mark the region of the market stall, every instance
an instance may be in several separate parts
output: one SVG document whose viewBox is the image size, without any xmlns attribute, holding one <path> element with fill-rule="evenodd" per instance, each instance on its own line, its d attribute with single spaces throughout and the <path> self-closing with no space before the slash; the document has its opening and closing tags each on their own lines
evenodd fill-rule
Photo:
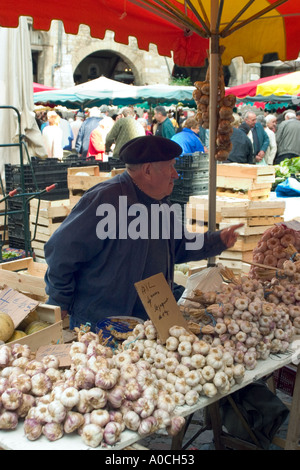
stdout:
<svg viewBox="0 0 300 470">
<path fill-rule="evenodd" d="M 10 336 L 25 316 L 23 294 L 1 291 L 1 339 L 7 342 L 0 349 L 0 385 L 2 410 L 0 416 L 0 445 L 7 449 L 74 449 L 119 450 L 139 441 L 155 432 L 164 429 L 174 438 L 172 448 L 177 450 L 181 445 L 180 435 L 185 423 L 184 418 L 199 410 L 218 403 L 222 399 L 291 363 L 298 365 L 300 356 L 299 341 L 300 324 L 299 289 L 299 232 L 282 224 L 273 225 L 265 231 L 253 252 L 254 258 L 249 276 L 234 276 L 232 271 L 221 266 L 203 272 L 189 279 L 181 300 L 177 304 L 162 273 L 135 284 L 150 319 L 143 323 L 134 318 L 118 317 L 99 322 L 97 332 L 93 334 L 86 325 L 76 330 L 77 338 L 65 343 L 62 339 L 62 327 L 57 316 L 52 326 L 48 323 L 38 332 L 30 331 L 28 335 L 12 341 Z M 286 448 L 296 448 L 298 440 L 297 409 L 299 397 L 299 380 L 295 377 L 294 399 Z M 3 324 L 5 312 L 10 312 L 13 324 Z M 32 314 L 39 302 L 27 299 Z M 13 294 L 13 312 L 8 301 Z M 49 342 L 49 331 L 52 331 L 54 342 Z M 265 253 L 268 247 L 274 255 Z M 277 259 L 276 267 L 272 259 Z"/>
</svg>

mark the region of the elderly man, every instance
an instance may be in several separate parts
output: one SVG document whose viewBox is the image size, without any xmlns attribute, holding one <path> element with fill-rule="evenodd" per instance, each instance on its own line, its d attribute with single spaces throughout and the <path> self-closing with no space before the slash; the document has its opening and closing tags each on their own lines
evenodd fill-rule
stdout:
<svg viewBox="0 0 300 470">
<path fill-rule="evenodd" d="M 113 126 L 109 132 L 106 136 L 105 149 L 107 154 L 113 146 L 113 158 L 119 158 L 119 153 L 121 148 L 125 143 L 134 138 L 145 135 L 145 130 L 143 126 L 135 118 L 135 113 L 133 108 L 128 107 L 122 110 L 122 114 L 123 118 L 116 120 Z"/>
<path fill-rule="evenodd" d="M 255 113 L 251 111 L 249 111 L 245 114 L 244 119 L 245 123 L 249 125 L 251 129 L 248 135 L 253 144 L 254 160 L 255 163 L 261 163 L 263 160 L 266 152 L 269 146 L 269 138 L 263 127 L 261 123 L 257 122 L 257 117 Z"/>
<path fill-rule="evenodd" d="M 175 135 L 175 129 L 171 121 L 168 117 L 167 112 L 163 106 L 157 106 L 154 111 L 154 117 L 156 120 L 158 124 L 155 134 L 157 136 L 159 136 L 170 139 Z"/>
<path fill-rule="evenodd" d="M 278 164 L 285 159 L 289 159 L 300 156 L 300 121 L 296 118 L 296 114 L 293 112 L 288 112 L 285 116 L 285 120 L 279 124 L 276 135 L 277 149 L 277 154 L 274 161 L 274 164 Z"/>
<path fill-rule="evenodd" d="M 163 273 L 169 285 L 173 287 L 174 264 L 215 256 L 235 244 L 237 236 L 236 229 L 243 224 L 230 227 L 221 231 L 192 234 L 188 234 L 170 205 L 168 197 L 172 192 L 175 178 L 179 178 L 174 167 L 175 158 L 179 156 L 182 150 L 178 144 L 162 137 L 152 136 L 134 138 L 122 147 L 119 155 L 126 165 L 126 171 L 105 182 L 96 185 L 85 193 L 69 215 L 51 237 L 45 246 L 45 255 L 48 268 L 45 278 L 49 303 L 60 306 L 64 315 L 70 314 L 70 328 L 89 323 L 93 332 L 98 322 L 109 316 L 131 315 L 144 319 L 148 317 L 134 287 L 135 283 L 158 273 Z"/>
</svg>

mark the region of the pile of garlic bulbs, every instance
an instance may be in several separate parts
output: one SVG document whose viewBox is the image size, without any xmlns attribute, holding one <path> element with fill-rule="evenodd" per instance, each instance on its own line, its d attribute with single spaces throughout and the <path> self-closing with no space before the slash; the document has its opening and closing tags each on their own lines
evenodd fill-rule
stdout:
<svg viewBox="0 0 300 470">
<path fill-rule="evenodd" d="M 70 348 L 71 366 L 67 369 L 60 369 L 57 357 L 49 355 L 39 361 L 31 358 L 30 347 L 22 345 L 5 345 L 0 348 L 0 429 L 7 430 L 16 429 L 20 419 L 24 419 L 24 433 L 29 440 L 35 440 L 44 434 L 50 442 L 62 438 L 65 434 L 78 433 L 85 444 L 91 447 L 106 447 L 116 444 L 121 438 L 123 430 L 127 429 L 137 432 L 141 438 L 162 429 L 167 430 L 169 435 L 176 435 L 185 423 L 185 418 L 175 414 L 178 406 L 196 404 L 201 395 L 212 397 L 218 393 L 227 393 L 233 384 L 243 379 L 245 368 L 240 364 L 235 365 L 231 354 L 226 352 L 223 347 L 214 347 L 182 328 L 175 326 L 170 329 L 170 336 L 164 346 L 157 338 L 156 330 L 151 321 L 136 326 L 131 337 L 124 341 L 120 350 L 115 351 L 100 344 L 99 336 L 91 332 L 78 336 L 78 341 L 73 342 Z"/>
<path fill-rule="evenodd" d="M 284 353 L 288 348 L 295 334 L 300 334 L 300 289 L 298 281 L 298 274 L 295 269 L 296 264 L 287 259 L 286 275 L 282 279 L 274 278 L 269 282 L 263 282 L 243 276 L 239 284 L 223 284 L 219 292 L 205 292 L 195 297 L 204 311 L 214 319 L 214 334 L 202 336 L 207 342 L 216 345 L 220 344 L 231 353 L 236 363 L 243 364 L 248 370 L 255 369 L 258 359 L 267 359 L 271 353 Z"/>
</svg>

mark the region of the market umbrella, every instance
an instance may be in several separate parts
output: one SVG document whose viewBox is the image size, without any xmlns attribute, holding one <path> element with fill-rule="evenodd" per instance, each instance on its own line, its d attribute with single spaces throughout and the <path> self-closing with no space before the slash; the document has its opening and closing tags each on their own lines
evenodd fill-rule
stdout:
<svg viewBox="0 0 300 470">
<path fill-rule="evenodd" d="M 132 104 L 136 102 L 136 87 L 129 85 L 101 76 L 101 77 L 65 89 L 44 91 L 34 93 L 34 104 L 46 103 L 52 105 L 62 105 L 74 109 L 82 107 L 86 107 L 99 106 L 103 104 L 110 104 L 121 105 Z"/>
<path fill-rule="evenodd" d="M 294 95 L 296 96 L 300 94 L 300 71 L 291 73 L 282 76 L 277 77 L 273 79 L 260 84 L 257 87 L 257 95 L 265 96 L 276 95 L 274 96 L 290 95 Z"/>
<path fill-rule="evenodd" d="M 56 88 L 44 85 L 39 83 L 33 82 L 33 91 L 34 93 L 37 92 L 53 90 L 57 89 Z"/>
<path fill-rule="evenodd" d="M 290 106 L 296 106 L 300 104 L 300 72 L 290 72 L 292 73 L 281 74 L 263 78 L 261 79 L 226 89 L 225 94 L 234 94 L 238 99 L 244 103 L 256 103 L 257 106 L 261 103 L 265 103 L 272 104 L 271 108 L 278 109 Z"/>
<path fill-rule="evenodd" d="M 261 85 L 265 84 L 272 83 L 272 81 L 277 79 L 281 77 L 284 77 L 290 74 L 279 74 L 281 75 L 277 75 L 266 77 L 264 77 L 260 79 L 251 81 L 243 84 L 227 88 L 225 91 L 225 95 L 233 94 L 238 98 L 255 97 L 258 93 L 259 95 L 258 90 Z"/>
<path fill-rule="evenodd" d="M 220 46 L 226 47 L 222 57 L 223 65 L 230 64 L 232 58 L 242 56 L 247 63 L 262 62 L 265 54 L 275 54 L 283 61 L 297 59 L 299 52 L 299 0 L 203 0 L 113 0 L 85 0 L 83 9 L 81 0 L 55 0 L 43 3 L 32 0 L 8 0 L 0 13 L 0 25 L 11 27 L 17 26 L 19 15 L 32 16 L 34 29 L 48 30 L 53 18 L 63 20 L 66 33 L 77 34 L 80 23 L 89 25 L 92 36 L 103 38 L 107 29 L 115 31 L 115 41 L 128 44 L 128 36 L 135 36 L 138 41 L 138 48 L 148 50 L 150 42 L 156 44 L 159 54 L 171 56 L 173 51 L 174 62 L 180 66 L 202 66 L 209 50 L 210 94 L 209 104 L 210 152 L 209 214 L 209 229 L 214 230 L 216 226 L 216 163 L 215 159 L 216 141 L 218 72 L 220 57 Z"/>
<path fill-rule="evenodd" d="M 102 76 L 98 78 L 66 89 L 56 90 L 52 90 L 34 93 L 34 100 L 35 104 L 39 104 L 62 105 L 71 108 L 100 106 L 104 104 L 111 104 L 124 106 L 132 104 L 139 104 L 145 102 L 149 104 L 172 104 L 180 102 L 184 105 L 190 106 L 194 106 L 193 92 L 195 88 L 192 86 L 174 86 L 162 84 L 149 85 L 145 86 L 138 86 L 128 85 Z"/>
</svg>

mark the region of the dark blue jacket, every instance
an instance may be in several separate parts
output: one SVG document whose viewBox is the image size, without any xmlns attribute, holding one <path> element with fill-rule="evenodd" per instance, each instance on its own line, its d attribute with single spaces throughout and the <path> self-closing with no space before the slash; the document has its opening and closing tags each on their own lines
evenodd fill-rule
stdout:
<svg viewBox="0 0 300 470">
<path fill-rule="evenodd" d="M 50 304 L 58 305 L 71 314 L 70 323 L 71 328 L 90 322 L 93 329 L 99 320 L 109 316 L 122 315 L 131 315 L 138 295 L 133 283 L 142 280 L 146 262 L 149 240 L 140 238 L 134 239 L 122 235 L 130 223 L 126 218 L 127 208 L 139 202 L 136 188 L 127 172 L 95 186 L 85 193 L 71 212 L 45 245 L 45 258 L 48 265 L 45 281 Z M 184 235 L 180 237 L 174 234 L 174 227 L 171 223 L 170 238 L 170 271 L 173 276 L 174 264 L 203 259 L 220 254 L 226 248 L 221 240 L 219 232 L 200 234 L 195 234 L 198 240 L 204 241 L 204 248 L 196 250 L 186 250 L 186 243 L 191 241 Z M 120 234 L 113 240 L 111 236 L 103 240 L 98 238 L 96 231 L 107 215 L 101 218 L 100 211 L 106 207 L 102 204 L 108 204 L 108 210 L 115 208 L 116 227 Z M 120 196 L 127 196 L 125 209 L 120 203 Z M 124 226 L 119 225 L 119 217 Z"/>
<path fill-rule="evenodd" d="M 98 126 L 99 122 L 102 118 L 96 117 L 88 117 L 82 124 L 79 130 L 75 145 L 75 151 L 83 157 L 81 158 L 86 158 L 86 157 L 88 150 L 91 132 Z"/>
</svg>

